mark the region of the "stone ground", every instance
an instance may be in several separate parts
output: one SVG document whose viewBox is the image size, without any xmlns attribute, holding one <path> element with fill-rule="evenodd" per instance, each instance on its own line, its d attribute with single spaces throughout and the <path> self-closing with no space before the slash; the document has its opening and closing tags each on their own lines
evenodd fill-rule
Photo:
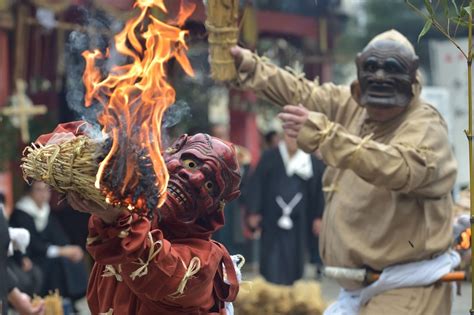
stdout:
<svg viewBox="0 0 474 315">
<path fill-rule="evenodd" d="M 469 315 L 469 310 L 471 306 L 471 283 L 462 283 L 462 296 L 455 296 L 452 312 L 451 314 L 445 314 L 448 315 Z M 321 285 L 323 298 L 328 301 L 331 301 L 336 299 L 339 291 L 339 287 L 337 283 L 330 279 L 323 277 L 321 280 Z M 250 279 L 256 275 L 256 266 L 249 265 L 244 271 L 244 279 Z M 305 278 L 311 279 L 312 278 L 314 279 L 315 272 L 313 267 L 308 265 L 305 271 Z M 80 315 L 89 315 L 88 309 L 85 300 L 79 303 L 80 308 L 81 310 Z"/>
</svg>

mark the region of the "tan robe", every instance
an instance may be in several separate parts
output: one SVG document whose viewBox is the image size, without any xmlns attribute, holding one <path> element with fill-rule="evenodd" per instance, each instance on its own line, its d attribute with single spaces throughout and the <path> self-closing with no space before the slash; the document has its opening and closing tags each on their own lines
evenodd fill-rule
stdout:
<svg viewBox="0 0 474 315">
<path fill-rule="evenodd" d="M 248 72 L 241 72 L 235 85 L 240 88 L 254 90 L 258 96 L 281 106 L 301 103 L 311 111 L 309 118 L 297 138 L 301 148 L 308 152 L 314 151 L 319 147 L 323 160 L 328 166 L 323 182 L 326 194 L 326 205 L 320 242 L 321 254 L 325 265 L 355 268 L 369 267 L 379 271 L 390 265 L 428 259 L 447 250 L 450 246 L 452 231 L 451 223 L 452 213 L 451 191 L 455 182 L 457 166 L 447 136 L 446 124 L 438 112 L 416 96 L 404 113 L 387 122 L 381 123 L 370 120 L 365 109 L 354 100 L 349 87 L 312 82 L 283 70 L 250 53 L 245 53 L 240 69 L 253 69 Z M 446 306 L 440 306 L 440 294 L 448 299 L 449 285 L 443 285 L 423 295 L 431 303 L 424 303 L 430 307 L 408 314 L 435 314 Z M 384 300 L 382 305 L 389 301 L 393 290 L 373 298 L 361 313 L 374 314 L 382 309 L 364 313 L 365 309 L 377 301 Z M 355 289 L 361 284 L 349 281 L 339 281 L 345 289 Z M 416 289 L 400 289 L 409 296 Z"/>
</svg>

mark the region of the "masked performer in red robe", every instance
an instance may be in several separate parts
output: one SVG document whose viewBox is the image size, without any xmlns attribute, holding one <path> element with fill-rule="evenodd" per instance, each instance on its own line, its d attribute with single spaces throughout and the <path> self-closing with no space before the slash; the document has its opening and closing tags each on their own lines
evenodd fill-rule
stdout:
<svg viewBox="0 0 474 315">
<path fill-rule="evenodd" d="M 183 135 L 166 152 L 164 157 L 169 172 L 168 195 L 164 205 L 154 213 L 153 219 L 138 213 L 112 207 L 105 209 L 72 193 L 68 194 L 68 200 L 71 206 L 77 210 L 93 214 L 89 223 L 88 250 L 95 261 L 88 288 L 88 301 L 92 314 L 128 315 L 132 314 L 149 315 L 154 314 L 167 315 L 227 314 L 225 303 L 235 300 L 238 290 L 238 281 L 232 260 L 224 246 L 211 240 L 211 234 L 224 225 L 223 205 L 239 196 L 240 173 L 233 145 L 203 133 L 192 136 Z"/>
</svg>

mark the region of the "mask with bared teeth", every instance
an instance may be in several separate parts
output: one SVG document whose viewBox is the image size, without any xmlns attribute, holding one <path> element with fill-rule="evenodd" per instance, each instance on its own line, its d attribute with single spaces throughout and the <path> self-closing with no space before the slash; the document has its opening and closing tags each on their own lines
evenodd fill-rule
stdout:
<svg viewBox="0 0 474 315">
<path fill-rule="evenodd" d="M 165 153 L 164 158 L 170 176 L 168 185 L 167 198 L 164 204 L 160 209 L 161 221 L 164 225 L 183 226 L 190 226 L 202 223 L 204 226 L 208 218 L 214 218 L 218 212 L 223 210 L 223 205 L 239 196 L 240 173 L 235 150 L 232 145 L 220 139 L 204 134 L 197 134 L 193 136 L 181 135 Z"/>
<path fill-rule="evenodd" d="M 419 64 L 418 56 L 408 47 L 402 43 L 394 40 L 383 39 L 369 43 L 363 51 L 357 55 L 356 62 L 358 79 L 360 86 L 360 100 L 361 105 L 385 108 L 394 107 L 407 107 L 414 96 L 412 86 L 416 81 L 417 71 Z"/>
</svg>

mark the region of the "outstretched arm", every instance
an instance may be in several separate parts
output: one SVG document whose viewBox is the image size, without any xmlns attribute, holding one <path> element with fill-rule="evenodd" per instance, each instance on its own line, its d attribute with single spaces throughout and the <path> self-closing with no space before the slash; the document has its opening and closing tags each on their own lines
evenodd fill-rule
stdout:
<svg viewBox="0 0 474 315">
<path fill-rule="evenodd" d="M 325 163 L 330 166 L 343 169 L 350 169 L 367 182 L 393 190 L 408 193 L 414 193 L 435 198 L 445 195 L 449 192 L 456 177 L 456 163 L 449 147 L 446 129 L 441 121 L 433 117 L 414 122 L 407 121 L 398 131 L 398 135 L 388 144 L 384 144 L 372 139 L 370 135 L 363 138 L 351 134 L 341 125 L 331 121 L 323 114 L 309 111 L 297 106 L 286 106 L 279 116 L 283 121 L 283 125 L 287 134 L 297 138 L 299 147 L 308 152 L 313 152 L 319 148 Z M 438 185 L 429 185 L 436 180 Z"/>
<path fill-rule="evenodd" d="M 231 50 L 236 62 L 238 73 L 237 79 L 232 83 L 235 87 L 240 89 L 251 90 L 260 97 L 280 106 L 288 104 L 301 104 L 310 110 L 323 113 L 332 119 L 337 121 L 339 119 L 337 114 L 341 108 L 345 106 L 350 97 L 350 93 L 348 87 L 335 86 L 334 84 L 325 84 L 321 85 L 317 82 L 310 81 L 305 78 L 303 74 L 296 74 L 278 67 L 246 49 L 235 46 Z M 350 110 L 355 110 L 358 108 L 354 108 Z"/>
</svg>

